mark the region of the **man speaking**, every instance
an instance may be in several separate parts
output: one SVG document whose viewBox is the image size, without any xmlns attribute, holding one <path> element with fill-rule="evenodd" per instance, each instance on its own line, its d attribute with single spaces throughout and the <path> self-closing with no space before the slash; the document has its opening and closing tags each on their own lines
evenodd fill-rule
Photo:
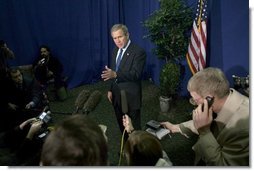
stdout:
<svg viewBox="0 0 254 171">
<path fill-rule="evenodd" d="M 124 114 L 128 114 L 132 121 L 133 125 L 136 129 L 141 129 L 141 118 L 140 114 L 141 112 L 142 94 L 141 79 L 146 59 L 146 54 L 144 50 L 140 47 L 132 43 L 129 38 L 129 34 L 128 29 L 125 25 L 121 24 L 115 24 L 111 29 L 111 35 L 113 39 L 116 46 L 113 50 L 111 63 L 110 67 L 106 66 L 101 76 L 104 81 L 111 80 L 111 85 L 107 95 L 108 99 L 112 104 L 114 108 L 115 113 L 121 132 L 123 132 L 124 128 L 122 122 L 122 117 Z M 128 108 L 128 112 L 126 113 L 123 112 L 121 102 L 121 90 L 125 91 L 127 102 Z"/>
</svg>

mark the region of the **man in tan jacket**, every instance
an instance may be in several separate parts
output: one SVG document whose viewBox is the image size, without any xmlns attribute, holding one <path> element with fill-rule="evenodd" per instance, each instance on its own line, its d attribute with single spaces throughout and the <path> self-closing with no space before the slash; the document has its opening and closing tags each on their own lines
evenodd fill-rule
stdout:
<svg viewBox="0 0 254 171">
<path fill-rule="evenodd" d="M 217 68 L 207 68 L 196 73 L 188 82 L 188 90 L 198 106 L 193 112 L 193 119 L 184 123 L 176 124 L 172 124 L 169 122 L 162 122 L 161 124 L 173 133 L 179 132 L 187 137 L 194 133 L 200 135 L 196 143 L 193 147 L 196 155 L 194 165 L 221 166 L 249 166 L 249 98 L 230 88 L 228 81 L 222 71 Z M 211 99 L 212 104 L 208 105 L 207 97 Z M 217 116 L 213 118 L 213 113 L 217 114 Z"/>
</svg>

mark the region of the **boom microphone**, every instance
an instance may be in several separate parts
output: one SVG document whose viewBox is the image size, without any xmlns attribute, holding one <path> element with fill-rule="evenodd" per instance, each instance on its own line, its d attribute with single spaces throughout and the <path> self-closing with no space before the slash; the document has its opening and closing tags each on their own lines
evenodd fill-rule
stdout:
<svg viewBox="0 0 254 171">
<path fill-rule="evenodd" d="M 99 102 L 100 102 L 101 98 L 102 95 L 100 91 L 96 90 L 90 95 L 90 96 L 86 102 L 85 103 L 82 110 L 83 114 L 88 114 L 95 109 L 95 108 Z"/>
<path fill-rule="evenodd" d="M 79 94 L 75 101 L 75 105 L 76 111 L 73 113 L 78 113 L 80 109 L 82 109 L 84 105 L 85 101 L 86 102 L 90 95 L 90 91 L 88 90 L 83 89 Z"/>
<path fill-rule="evenodd" d="M 121 104 L 122 112 L 125 114 L 127 114 L 128 110 L 128 106 L 126 94 L 125 90 L 121 90 L 120 94 L 121 92 Z"/>
</svg>

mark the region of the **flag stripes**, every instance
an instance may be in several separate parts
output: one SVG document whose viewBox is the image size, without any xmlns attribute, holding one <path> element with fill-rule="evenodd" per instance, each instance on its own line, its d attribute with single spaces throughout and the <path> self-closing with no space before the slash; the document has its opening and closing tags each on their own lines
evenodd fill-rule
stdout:
<svg viewBox="0 0 254 171">
<path fill-rule="evenodd" d="M 197 8 L 196 17 L 194 21 L 193 22 L 193 27 L 192 29 L 190 42 L 188 47 L 188 51 L 186 55 L 187 61 L 189 65 L 191 72 L 194 74 L 200 70 L 201 70 L 206 67 L 206 52 L 207 32 L 207 0 L 199 0 Z"/>
</svg>

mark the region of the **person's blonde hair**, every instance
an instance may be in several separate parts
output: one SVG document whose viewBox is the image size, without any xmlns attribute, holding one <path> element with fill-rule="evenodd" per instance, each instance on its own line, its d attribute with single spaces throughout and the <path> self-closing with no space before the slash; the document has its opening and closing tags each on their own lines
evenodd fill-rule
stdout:
<svg viewBox="0 0 254 171">
<path fill-rule="evenodd" d="M 188 84 L 187 88 L 189 92 L 195 92 L 201 96 L 204 97 L 208 95 L 209 94 L 217 96 L 218 98 L 222 98 L 229 94 L 230 89 L 228 80 L 227 79 L 223 72 L 218 68 L 209 67 L 202 70 L 193 75 L 189 81 Z"/>
</svg>

